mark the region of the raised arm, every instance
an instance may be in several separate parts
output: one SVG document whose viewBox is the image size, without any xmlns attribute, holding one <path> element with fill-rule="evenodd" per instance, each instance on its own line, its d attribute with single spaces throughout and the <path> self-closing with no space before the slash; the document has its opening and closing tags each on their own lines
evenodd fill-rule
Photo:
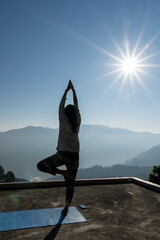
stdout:
<svg viewBox="0 0 160 240">
<path fill-rule="evenodd" d="M 76 94 L 76 92 L 72 83 L 70 79 L 71 88 L 73 92 L 73 98 L 74 106 L 75 104 L 78 108 L 78 100 Z"/>
<path fill-rule="evenodd" d="M 67 87 L 64 93 L 65 98 L 68 92 L 72 87 L 72 83 L 70 79 Z"/>
<path fill-rule="evenodd" d="M 71 88 L 71 81 L 70 79 L 67 87 L 63 95 L 59 106 L 59 110 L 60 110 L 64 109 L 66 98 L 66 96 L 68 92 Z"/>
</svg>

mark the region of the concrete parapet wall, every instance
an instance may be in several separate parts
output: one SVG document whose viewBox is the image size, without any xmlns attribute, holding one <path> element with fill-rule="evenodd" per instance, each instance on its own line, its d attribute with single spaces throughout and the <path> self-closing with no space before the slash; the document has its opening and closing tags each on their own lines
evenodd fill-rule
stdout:
<svg viewBox="0 0 160 240">
<path fill-rule="evenodd" d="M 142 187 L 145 187 L 146 188 L 160 193 L 160 185 L 156 184 L 146 181 L 143 180 L 138 178 L 132 177 L 131 180 L 131 182 L 138 185 Z"/>
<path fill-rule="evenodd" d="M 81 179 L 76 180 L 75 185 L 76 186 L 81 186 L 98 185 L 117 184 L 127 184 L 132 183 L 160 193 L 160 185 L 154 184 L 147 181 L 142 180 L 142 179 L 131 177 L 120 177 L 115 178 L 107 178 L 85 179 L 79 180 Z M 48 181 L 46 182 L 22 182 L 4 183 L 0 183 L 0 190 L 28 189 L 35 188 L 42 188 L 65 187 L 65 182 L 63 181 Z"/>
</svg>

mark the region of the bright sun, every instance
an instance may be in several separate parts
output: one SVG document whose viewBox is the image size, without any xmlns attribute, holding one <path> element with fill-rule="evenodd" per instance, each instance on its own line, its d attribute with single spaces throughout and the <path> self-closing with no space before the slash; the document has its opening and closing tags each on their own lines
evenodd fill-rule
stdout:
<svg viewBox="0 0 160 240">
<path fill-rule="evenodd" d="M 107 86 L 107 91 L 111 89 L 113 85 L 120 81 L 120 92 L 129 80 L 132 88 L 136 81 L 141 85 L 144 90 L 148 93 L 144 80 L 145 80 L 144 76 L 154 77 L 148 72 L 149 68 L 160 68 L 160 64 L 156 64 L 152 63 L 151 59 L 158 55 L 160 55 L 160 51 L 155 52 L 151 52 L 150 48 L 153 43 L 159 36 L 159 32 L 152 36 L 152 38 L 142 46 L 142 39 L 144 30 L 140 31 L 139 35 L 137 37 L 137 41 L 134 39 L 135 45 L 130 46 L 133 41 L 129 42 L 128 33 L 125 33 L 125 37 L 118 43 L 111 32 L 110 33 L 111 40 L 114 45 L 113 47 L 119 51 L 113 53 L 85 37 L 74 31 L 70 28 L 64 25 L 60 26 L 61 30 L 68 34 L 70 36 L 88 46 L 107 56 L 107 63 L 103 63 L 107 72 L 94 80 L 99 80 L 106 77 L 106 80 L 111 80 L 109 86 Z"/>
<path fill-rule="evenodd" d="M 122 71 L 124 71 L 124 73 L 131 74 L 135 73 L 136 70 L 138 66 L 138 63 L 135 58 L 127 58 L 123 61 L 122 66 Z"/>
<path fill-rule="evenodd" d="M 110 89 L 117 81 L 121 80 L 121 91 L 126 83 L 129 79 L 133 87 L 134 81 L 138 81 L 138 82 L 143 88 L 147 93 L 147 90 L 143 79 L 142 81 L 142 76 L 145 75 L 151 77 L 153 77 L 145 70 L 151 68 L 160 67 L 160 65 L 158 64 L 152 64 L 147 61 L 159 54 L 160 54 L 160 52 L 155 52 L 149 55 L 147 54 L 147 50 L 148 50 L 150 46 L 156 38 L 156 36 L 154 36 L 143 48 L 139 50 L 140 38 L 138 40 L 135 45 L 132 49 L 129 47 L 129 41 L 127 40 L 125 41 L 125 45 L 123 45 L 123 50 L 113 37 L 113 40 L 115 46 L 118 50 L 119 54 L 117 55 L 105 50 L 103 51 L 112 61 L 112 63 L 109 63 L 105 64 L 105 67 L 108 66 L 112 67 L 113 70 L 112 70 L 98 78 L 98 79 L 105 78 L 109 76 L 114 75 L 115 77 L 108 89 Z"/>
</svg>

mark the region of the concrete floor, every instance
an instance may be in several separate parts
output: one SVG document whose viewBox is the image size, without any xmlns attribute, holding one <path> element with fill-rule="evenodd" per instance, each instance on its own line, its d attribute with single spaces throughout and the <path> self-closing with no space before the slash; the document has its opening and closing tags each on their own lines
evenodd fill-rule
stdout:
<svg viewBox="0 0 160 240">
<path fill-rule="evenodd" d="M 89 222 L 84 223 L 80 223 L 29 229 L 4 232 L 0 232 L 0 240 L 7 240 L 5 239 L 14 240 L 54 240 L 52 239 L 62 240 L 66 239 L 79 240 L 85 239 L 86 240 L 98 239 L 103 240 L 156 240 L 160 239 L 160 194 L 130 183 L 130 184 L 99 185 L 95 186 L 90 186 L 76 187 L 74 197 L 71 205 L 78 207 L 81 203 L 87 206 L 87 210 L 79 210 Z M 9 190 L 1 191 L 0 196 L 0 212 L 25 210 L 30 209 L 53 208 L 58 207 L 62 207 L 64 203 L 65 189 L 63 186 L 58 188 L 27 189 L 25 190 Z"/>
</svg>

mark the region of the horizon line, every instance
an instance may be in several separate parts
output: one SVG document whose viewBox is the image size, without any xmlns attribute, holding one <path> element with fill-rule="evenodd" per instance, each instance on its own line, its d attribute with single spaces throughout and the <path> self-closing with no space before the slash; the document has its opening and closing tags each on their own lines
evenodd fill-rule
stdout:
<svg viewBox="0 0 160 240">
<path fill-rule="evenodd" d="M 81 125 L 81 127 L 84 126 L 95 126 L 104 127 L 112 129 L 120 129 L 125 131 L 125 130 L 136 133 L 145 133 L 156 134 L 160 134 L 160 132 L 154 132 L 146 130 L 141 131 L 129 129 L 130 128 L 118 127 L 112 127 L 107 125 L 101 124 L 93 124 L 85 123 Z M 10 131 L 19 130 L 31 127 L 36 128 L 54 129 L 55 130 L 59 129 L 59 127 L 55 127 L 43 126 L 30 125 L 26 126 L 17 128 L 14 128 L 6 130 L 0 130 L 0 133 L 5 133 Z"/>
</svg>

